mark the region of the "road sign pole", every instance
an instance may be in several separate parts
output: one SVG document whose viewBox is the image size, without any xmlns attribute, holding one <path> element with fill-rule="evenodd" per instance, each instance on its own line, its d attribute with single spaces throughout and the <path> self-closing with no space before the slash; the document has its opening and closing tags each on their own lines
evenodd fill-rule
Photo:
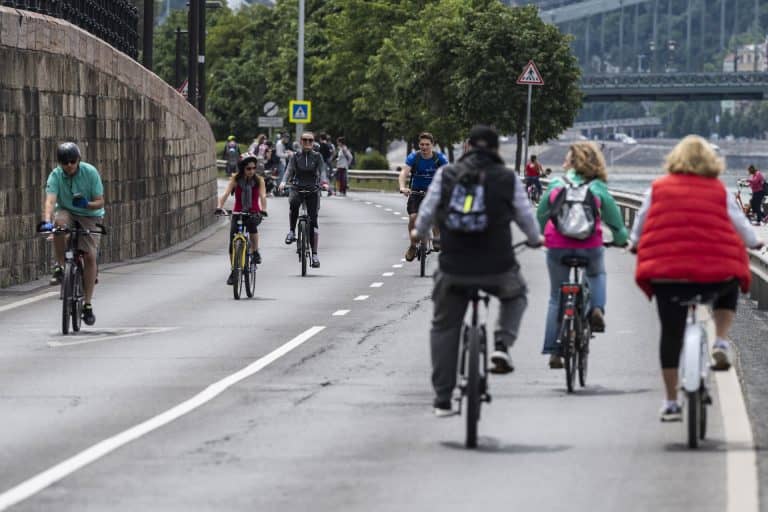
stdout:
<svg viewBox="0 0 768 512">
<path fill-rule="evenodd" d="M 304 84 L 304 43 L 305 21 L 305 0 L 299 0 L 298 18 L 298 48 L 297 71 L 297 89 L 296 100 L 303 100 Z M 303 130 L 303 124 L 299 123 L 296 126 L 296 140 L 300 141 Z"/>
<path fill-rule="evenodd" d="M 525 140 L 524 151 L 523 170 L 527 164 L 528 158 L 528 154 L 530 131 L 531 108 L 532 98 L 532 85 L 528 84 L 527 108 L 526 125 Z"/>
</svg>

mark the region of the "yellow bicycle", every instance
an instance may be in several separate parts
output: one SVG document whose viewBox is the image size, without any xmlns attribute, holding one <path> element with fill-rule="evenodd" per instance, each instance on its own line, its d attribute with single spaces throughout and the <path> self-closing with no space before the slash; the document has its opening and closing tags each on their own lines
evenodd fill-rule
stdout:
<svg viewBox="0 0 768 512">
<path fill-rule="evenodd" d="M 236 218 L 237 229 L 232 236 L 230 259 L 233 281 L 232 279 L 233 295 L 235 300 L 239 300 L 244 286 L 248 298 L 252 298 L 255 291 L 257 263 L 251 257 L 249 233 L 246 220 L 253 217 L 261 218 L 261 213 L 256 213 L 234 212 L 231 210 L 226 210 L 220 215 L 231 216 Z"/>
</svg>

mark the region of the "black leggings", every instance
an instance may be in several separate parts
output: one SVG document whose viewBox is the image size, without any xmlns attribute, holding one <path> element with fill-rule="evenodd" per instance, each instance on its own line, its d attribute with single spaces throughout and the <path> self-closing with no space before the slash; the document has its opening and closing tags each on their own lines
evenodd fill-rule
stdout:
<svg viewBox="0 0 768 512">
<path fill-rule="evenodd" d="M 728 282 L 703 284 L 693 283 L 656 283 L 652 285 L 653 293 L 656 297 L 658 313 L 661 326 L 660 351 L 661 368 L 666 369 L 673 369 L 678 367 L 679 360 L 686 323 L 687 315 L 687 306 L 679 305 L 680 301 L 686 301 L 697 295 L 718 295 L 712 308 L 735 311 L 738 299 L 738 281 L 729 281 Z"/>
<path fill-rule="evenodd" d="M 313 253 L 317 252 L 316 242 L 317 237 L 315 236 L 319 230 L 318 220 L 319 200 L 319 192 L 315 191 L 306 193 L 302 193 L 292 188 L 290 194 L 289 202 L 290 206 L 289 222 L 290 231 L 295 232 L 296 225 L 298 220 L 299 211 L 302 200 L 306 201 L 307 211 L 311 228 L 310 243 Z"/>
</svg>

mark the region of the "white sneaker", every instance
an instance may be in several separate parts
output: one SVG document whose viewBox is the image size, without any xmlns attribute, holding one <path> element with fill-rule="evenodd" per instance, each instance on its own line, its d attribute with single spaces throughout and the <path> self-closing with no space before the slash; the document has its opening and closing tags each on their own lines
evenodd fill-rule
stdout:
<svg viewBox="0 0 768 512">
<path fill-rule="evenodd" d="M 671 403 L 663 405 L 660 414 L 660 418 L 661 422 L 678 422 L 682 421 L 682 409 L 680 405 L 676 403 Z"/>
<path fill-rule="evenodd" d="M 730 350 L 730 345 L 728 341 L 723 339 L 717 339 L 713 347 L 712 356 L 714 363 L 711 368 L 716 371 L 727 371 L 731 366 L 729 354 Z"/>
</svg>

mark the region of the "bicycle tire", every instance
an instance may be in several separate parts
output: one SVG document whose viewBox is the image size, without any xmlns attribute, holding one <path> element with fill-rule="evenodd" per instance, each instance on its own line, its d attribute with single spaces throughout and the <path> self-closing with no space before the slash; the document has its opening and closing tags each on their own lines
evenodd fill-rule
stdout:
<svg viewBox="0 0 768 512">
<path fill-rule="evenodd" d="M 467 377 L 466 390 L 467 404 L 466 427 L 466 448 L 475 448 L 477 445 L 477 425 L 479 420 L 481 403 L 482 399 L 480 385 L 480 333 L 478 327 L 471 327 L 467 329 L 467 349 L 468 353 L 467 362 Z"/>
<path fill-rule="evenodd" d="M 80 267 L 76 265 L 74 268 L 72 294 L 71 320 L 72 332 L 79 332 L 81 327 L 82 316 L 84 296 L 83 295 L 84 290 L 83 273 Z"/>
<path fill-rule="evenodd" d="M 560 336 L 562 350 L 563 354 L 567 393 L 573 393 L 575 386 L 575 378 L 577 371 L 577 354 L 574 345 L 574 332 L 568 326 L 569 320 L 564 318 L 561 325 Z"/>
<path fill-rule="evenodd" d="M 584 327 L 581 331 L 582 335 L 578 352 L 578 373 L 579 383 L 582 388 L 586 386 L 588 370 L 588 363 L 589 347 L 591 336 L 591 329 L 588 322 L 584 321 Z"/>
<path fill-rule="evenodd" d="M 66 262 L 64 268 L 62 279 L 62 335 L 68 335 L 69 331 L 71 317 L 72 297 L 73 294 L 72 289 L 72 278 L 71 274 L 72 270 L 72 263 Z"/>
<path fill-rule="evenodd" d="M 307 250 L 306 246 L 308 245 L 306 225 L 306 221 L 302 221 L 300 224 L 299 234 L 300 232 L 300 242 L 299 246 L 301 265 L 301 275 L 306 277 L 307 271 Z"/>
<path fill-rule="evenodd" d="M 700 412 L 702 404 L 701 395 L 701 391 L 699 390 L 692 392 L 686 392 L 686 417 L 687 423 L 686 427 L 688 439 L 688 447 L 693 449 L 698 448 L 700 431 Z"/>
<path fill-rule="evenodd" d="M 247 258 L 247 272 L 245 272 L 245 278 L 246 294 L 248 298 L 252 298 L 255 292 L 256 274 L 257 266 L 251 254 Z"/>
<path fill-rule="evenodd" d="M 236 239 L 233 244 L 233 266 L 232 270 L 233 274 L 233 296 L 235 300 L 239 300 L 241 296 L 243 280 L 242 275 L 243 253 L 244 249 L 243 240 Z"/>
<path fill-rule="evenodd" d="M 426 271 L 426 259 L 427 255 L 426 248 L 426 242 L 420 242 L 418 248 L 418 257 L 420 261 L 420 277 L 425 277 Z"/>
<path fill-rule="evenodd" d="M 707 400 L 705 399 L 704 384 L 702 380 L 702 391 L 700 392 L 699 427 L 699 439 L 704 440 L 706 436 L 707 430 Z"/>
</svg>

